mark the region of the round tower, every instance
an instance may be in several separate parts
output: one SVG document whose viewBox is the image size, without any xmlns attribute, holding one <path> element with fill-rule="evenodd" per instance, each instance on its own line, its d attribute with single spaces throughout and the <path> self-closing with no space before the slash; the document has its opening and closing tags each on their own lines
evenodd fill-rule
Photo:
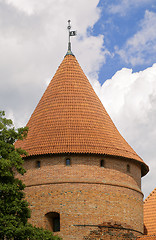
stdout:
<svg viewBox="0 0 156 240">
<path fill-rule="evenodd" d="M 15 146 L 25 149 L 28 153 L 28 157 L 25 158 L 25 166 L 27 173 L 23 176 L 23 180 L 26 185 L 26 197 L 29 203 L 32 212 L 31 217 L 31 221 L 34 225 L 46 228 L 55 232 L 65 240 L 73 239 L 80 240 L 91 231 L 96 229 L 104 223 L 115 222 L 128 226 L 137 235 L 143 233 L 143 195 L 141 191 L 141 176 L 144 176 L 148 171 L 148 167 L 130 146 L 120 134 L 94 91 L 88 80 L 72 52 L 68 51 L 32 115 L 27 125 L 29 129 L 27 138 L 23 141 L 18 141 Z"/>
</svg>

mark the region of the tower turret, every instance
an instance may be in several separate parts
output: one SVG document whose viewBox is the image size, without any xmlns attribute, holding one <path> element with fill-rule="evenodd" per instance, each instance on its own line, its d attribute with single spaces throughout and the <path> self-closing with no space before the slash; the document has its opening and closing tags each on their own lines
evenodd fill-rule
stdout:
<svg viewBox="0 0 156 240">
<path fill-rule="evenodd" d="M 104 222 L 116 221 L 128 225 L 134 232 L 138 234 L 143 232 L 143 195 L 141 191 L 141 175 L 144 176 L 148 171 L 148 167 L 130 146 L 120 134 L 93 89 L 72 52 L 68 51 L 57 71 L 46 90 L 31 117 L 27 125 L 29 128 L 28 137 L 23 141 L 18 141 L 15 146 L 25 149 L 28 153 L 28 157 L 25 158 L 25 167 L 27 171 L 23 178 L 26 185 L 26 196 L 30 204 L 32 212 L 31 222 L 36 225 L 44 227 L 56 232 L 66 240 L 72 239 L 79 240 Z"/>
</svg>

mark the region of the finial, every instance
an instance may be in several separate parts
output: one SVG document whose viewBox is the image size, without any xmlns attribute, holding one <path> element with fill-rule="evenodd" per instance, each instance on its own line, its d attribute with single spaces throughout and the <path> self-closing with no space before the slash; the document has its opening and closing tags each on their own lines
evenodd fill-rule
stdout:
<svg viewBox="0 0 156 240">
<path fill-rule="evenodd" d="M 69 37 L 68 46 L 68 50 L 67 54 L 72 54 L 73 55 L 71 51 L 71 44 L 70 37 L 72 36 L 76 36 L 76 31 L 70 31 L 71 27 L 71 20 L 68 20 L 68 25 L 67 29 L 69 30 Z"/>
</svg>

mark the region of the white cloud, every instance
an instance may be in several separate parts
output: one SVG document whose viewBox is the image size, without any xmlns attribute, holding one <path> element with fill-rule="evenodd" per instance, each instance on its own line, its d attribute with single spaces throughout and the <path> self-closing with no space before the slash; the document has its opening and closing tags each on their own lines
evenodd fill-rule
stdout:
<svg viewBox="0 0 156 240">
<path fill-rule="evenodd" d="M 66 25 L 67 20 L 71 18 L 73 24 L 77 29 L 79 33 L 86 33 L 86 30 L 88 26 L 92 27 L 98 19 L 100 14 L 100 10 L 97 6 L 99 2 L 99 0 L 85 0 L 87 1 L 80 0 L 76 1 L 70 0 L 47 0 L 43 1 L 39 0 L 5 0 L 5 1 L 8 5 L 12 6 L 17 10 L 20 12 L 23 12 L 28 15 L 34 16 L 38 16 L 46 21 L 43 23 L 53 29 L 64 27 L 64 25 L 59 23 L 62 23 L 62 19 Z"/>
<path fill-rule="evenodd" d="M 131 63 L 133 65 L 148 64 L 152 62 L 155 60 L 156 50 L 156 30 L 155 32 L 156 26 L 156 13 L 148 11 L 146 11 L 145 14 L 144 18 L 141 22 L 140 25 L 140 29 L 134 36 L 127 40 L 127 41 L 123 49 L 116 49 L 116 53 L 120 55 L 123 60 L 127 63 Z"/>
<path fill-rule="evenodd" d="M 110 55 L 110 52 L 106 49 L 103 46 L 104 39 L 103 35 L 99 35 L 99 37 L 92 36 L 84 37 L 82 41 L 77 43 L 78 47 L 79 46 L 74 52 L 78 60 L 81 64 L 83 70 L 90 80 L 93 79 L 98 79 L 98 73 L 101 66 L 101 65 L 105 63 L 105 59 L 107 55 Z"/>
<path fill-rule="evenodd" d="M 118 0 L 118 3 L 116 4 L 112 4 L 108 6 L 108 11 L 113 14 L 118 14 L 122 16 L 126 16 L 127 13 L 132 9 L 137 8 L 144 5 L 148 4 L 149 5 L 150 3 L 154 3 L 154 0 L 130 0 L 132 1 L 126 0 Z"/>
<path fill-rule="evenodd" d="M 122 135 L 134 149 L 144 160 L 150 167 L 150 172 L 147 176 L 143 178 L 143 191 L 146 196 L 155 188 L 155 175 L 156 167 L 155 154 L 156 132 L 155 124 L 156 122 L 156 63 L 152 67 L 148 68 L 141 72 L 133 73 L 131 69 L 124 68 L 116 73 L 113 77 L 105 82 L 102 86 L 96 85 L 95 89 L 109 114 Z"/>
<path fill-rule="evenodd" d="M 105 61 L 105 56 L 108 52 L 107 49 L 103 49 L 103 45 L 104 41 L 103 36 L 99 35 L 94 37 L 89 34 L 88 27 L 90 30 L 100 17 L 100 11 L 98 7 L 99 0 L 80 0 L 76 1 L 70 0 L 43 0 L 5 0 L 0 2 L 0 53 L 1 57 L 0 62 L 0 76 L 2 80 L 0 82 L 0 88 L 2 92 L 0 96 L 1 109 L 6 111 L 9 115 L 13 113 L 16 126 L 23 125 L 26 123 L 46 87 L 47 80 L 51 79 L 66 53 L 68 40 L 67 21 L 71 18 L 72 29 L 77 30 L 78 34 L 77 38 L 72 38 L 72 48 L 83 68 L 88 76 L 97 76 L 101 63 Z"/>
</svg>

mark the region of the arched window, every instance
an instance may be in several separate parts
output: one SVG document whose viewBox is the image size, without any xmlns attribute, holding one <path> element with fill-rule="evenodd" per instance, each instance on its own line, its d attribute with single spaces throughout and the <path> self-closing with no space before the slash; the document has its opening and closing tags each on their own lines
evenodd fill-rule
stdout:
<svg viewBox="0 0 156 240">
<path fill-rule="evenodd" d="M 127 164 L 127 172 L 130 172 L 130 166 L 131 165 Z"/>
<path fill-rule="evenodd" d="M 71 162 L 69 158 L 67 159 L 66 160 L 66 166 L 70 166 L 71 164 Z"/>
<path fill-rule="evenodd" d="M 41 167 L 41 162 L 39 161 L 36 162 L 36 167 L 39 168 Z"/>
<path fill-rule="evenodd" d="M 47 221 L 46 226 L 46 228 L 52 231 L 53 232 L 59 232 L 60 230 L 60 214 L 56 212 L 50 212 L 45 215 Z"/>
<path fill-rule="evenodd" d="M 105 167 L 105 163 L 104 160 L 101 160 L 100 163 L 100 167 Z"/>
</svg>

